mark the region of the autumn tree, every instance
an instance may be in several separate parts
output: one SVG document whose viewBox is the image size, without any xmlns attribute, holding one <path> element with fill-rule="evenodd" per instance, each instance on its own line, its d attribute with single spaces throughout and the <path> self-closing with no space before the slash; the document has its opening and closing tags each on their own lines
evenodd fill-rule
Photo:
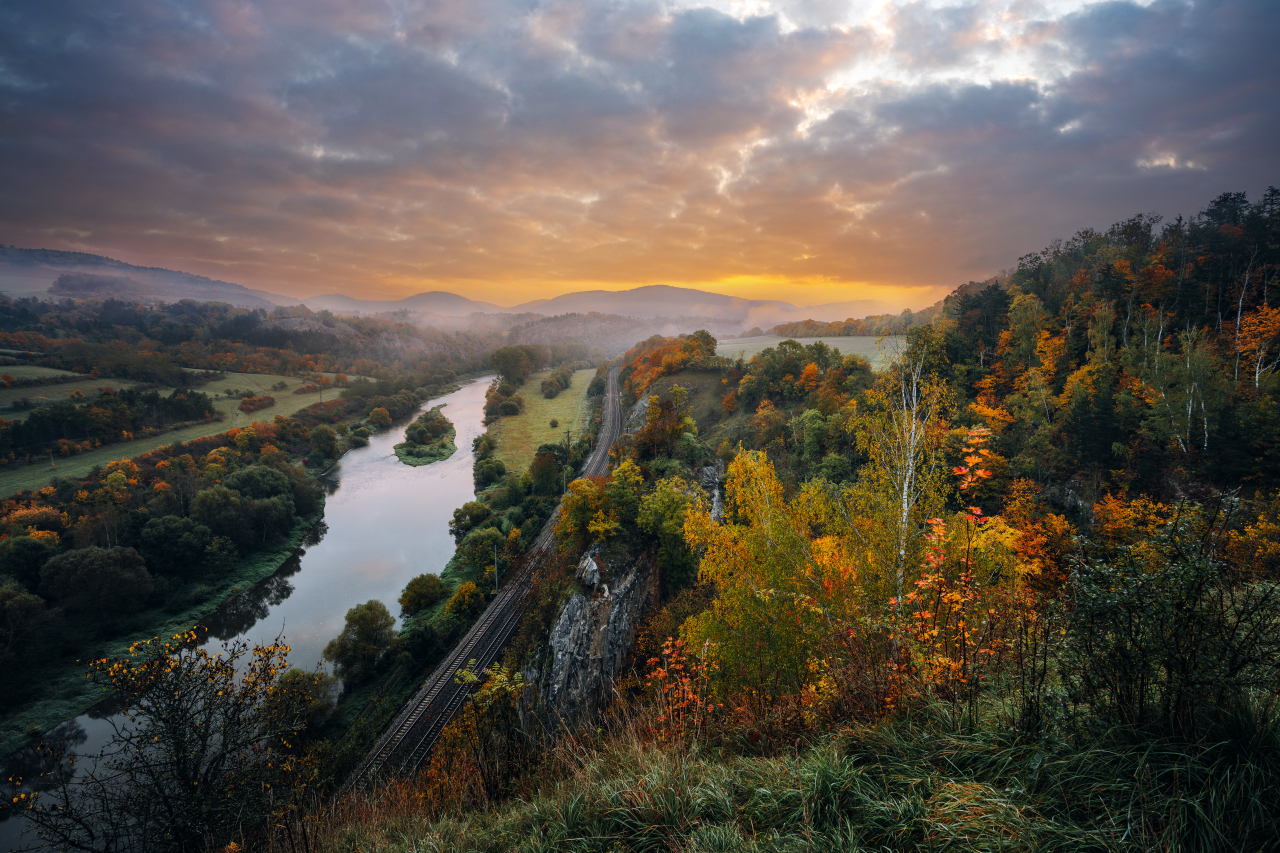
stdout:
<svg viewBox="0 0 1280 853">
<path fill-rule="evenodd" d="M 878 578 L 890 595 L 902 596 L 907 572 L 918 565 L 928 529 L 927 520 L 940 514 L 946 491 L 945 453 L 942 440 L 943 418 L 949 404 L 947 389 L 936 376 L 925 372 L 930 361 L 936 359 L 936 342 L 923 337 L 914 351 L 908 351 L 867 395 L 871 405 L 851 423 L 859 447 L 868 460 L 851 495 L 856 508 L 848 517 L 859 520 L 849 526 L 864 543 Z"/>
<path fill-rule="evenodd" d="M 763 701 L 798 692 L 808 678 L 809 664 L 836 618 L 829 610 L 845 592 L 839 556 L 811 538 L 815 500 L 820 499 L 820 486 L 788 500 L 767 456 L 760 451 L 741 451 L 730 464 L 725 489 L 725 525 L 713 523 L 704 500 L 688 508 L 684 532 L 690 546 L 702 553 L 698 576 L 714 584 L 718 593 L 709 610 L 690 619 L 681 630 L 688 648 L 700 648 L 706 643 L 715 644 L 722 690 L 751 694 Z"/>
<path fill-rule="evenodd" d="M 124 702 L 107 747 L 74 772 L 61 754 L 53 764 L 61 768 L 42 781 L 40 794 L 28 787 L 34 780 L 16 780 L 20 793 L 9 809 L 11 815 L 29 821 L 48 844 L 65 849 L 110 853 L 125 850 L 153 853 L 221 848 L 240 834 L 263 825 L 273 814 L 273 798 L 264 794 L 270 789 L 277 791 L 275 804 L 288 797 L 290 786 L 306 776 L 305 762 L 288 752 L 292 740 L 305 725 L 309 704 L 304 694 L 277 682 L 286 667 L 288 648 L 279 640 L 266 648 L 233 641 L 214 654 L 198 645 L 202 636 L 194 630 L 165 641 L 136 642 L 123 658 L 93 660 L 87 676 Z"/>
<path fill-rule="evenodd" d="M 445 606 L 447 612 L 466 622 L 478 615 L 485 608 L 484 596 L 473 581 L 466 581 L 460 585 Z"/>
</svg>

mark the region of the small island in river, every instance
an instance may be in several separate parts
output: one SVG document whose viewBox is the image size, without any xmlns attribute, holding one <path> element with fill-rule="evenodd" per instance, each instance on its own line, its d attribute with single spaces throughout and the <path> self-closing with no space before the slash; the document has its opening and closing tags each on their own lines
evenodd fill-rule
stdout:
<svg viewBox="0 0 1280 853">
<path fill-rule="evenodd" d="M 443 406 L 437 406 L 424 413 L 407 428 L 405 441 L 394 446 L 395 454 L 400 461 L 411 466 L 426 465 L 449 457 L 456 451 L 455 440 L 456 433 L 454 426 L 442 413 Z"/>
</svg>

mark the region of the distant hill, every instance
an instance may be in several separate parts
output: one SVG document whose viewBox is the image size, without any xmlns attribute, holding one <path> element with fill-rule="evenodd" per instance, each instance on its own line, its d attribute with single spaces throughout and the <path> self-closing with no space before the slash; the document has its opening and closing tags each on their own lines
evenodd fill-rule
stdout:
<svg viewBox="0 0 1280 853">
<path fill-rule="evenodd" d="M 507 308 L 444 291 L 428 291 L 397 300 L 371 300 L 335 293 L 322 294 L 301 300 L 176 270 L 138 266 L 97 254 L 0 246 L 0 291 L 13 296 L 63 296 L 75 298 L 115 298 L 173 302 L 183 299 L 226 302 L 237 306 L 267 309 L 304 304 L 313 311 L 328 310 L 336 314 L 402 314 L 405 321 L 451 329 L 477 325 L 500 330 L 541 317 L 600 314 L 634 319 L 637 332 L 651 329 L 666 334 L 703 327 L 725 335 L 754 326 L 765 328 L 796 321 L 823 322 L 884 311 L 891 306 L 870 299 L 801 307 L 780 300 L 756 300 L 667 285 L 652 285 L 617 291 L 594 290 L 568 293 Z M 621 331 L 616 318 L 605 323 L 561 320 L 555 324 L 566 331 L 576 325 L 597 334 L 608 325 Z M 528 331 L 530 335 L 544 336 L 553 332 L 551 328 Z"/>
<path fill-rule="evenodd" d="M 620 355 L 636 342 L 655 335 L 667 337 L 704 329 L 716 336 L 731 334 L 727 330 L 738 328 L 738 324 L 732 321 L 705 317 L 641 318 L 594 312 L 587 314 L 576 313 L 540 318 L 512 326 L 508 332 L 508 344 L 575 342 L 603 352 L 610 357 Z"/>
<path fill-rule="evenodd" d="M 453 293 L 441 291 L 431 291 L 417 294 L 396 301 L 363 300 L 340 294 L 325 294 L 301 300 L 309 308 L 316 311 L 326 309 L 334 313 L 355 314 L 375 314 L 402 311 L 450 316 L 466 316 L 472 313 L 489 313 L 508 311 L 491 303 L 475 301 Z"/>
<path fill-rule="evenodd" d="M 299 300 L 189 273 L 159 268 L 141 267 L 100 255 L 45 249 L 29 249 L 0 245 L 0 290 L 15 296 L 46 294 L 102 298 L 115 297 L 172 302 L 183 299 L 226 302 L 237 306 L 269 309 L 277 305 L 297 305 Z M 68 276 L 56 292 L 52 287 L 62 276 Z"/>
<path fill-rule="evenodd" d="M 595 312 L 647 319 L 651 318 L 681 316 L 713 317 L 744 324 L 755 315 L 789 314 L 799 310 L 793 304 L 772 300 L 752 300 L 693 289 L 662 285 L 653 285 L 618 291 L 584 291 L 566 294 L 548 299 L 536 300 L 513 307 L 512 311 L 536 312 L 548 315 Z"/>
</svg>

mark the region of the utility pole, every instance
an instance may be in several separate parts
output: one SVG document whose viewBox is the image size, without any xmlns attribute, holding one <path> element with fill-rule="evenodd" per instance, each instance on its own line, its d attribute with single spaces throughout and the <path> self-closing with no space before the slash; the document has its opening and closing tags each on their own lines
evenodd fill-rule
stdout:
<svg viewBox="0 0 1280 853">
<path fill-rule="evenodd" d="M 494 543 L 494 564 L 495 586 L 495 594 L 496 596 L 499 590 L 498 573 L 498 562 L 496 540 Z"/>
</svg>

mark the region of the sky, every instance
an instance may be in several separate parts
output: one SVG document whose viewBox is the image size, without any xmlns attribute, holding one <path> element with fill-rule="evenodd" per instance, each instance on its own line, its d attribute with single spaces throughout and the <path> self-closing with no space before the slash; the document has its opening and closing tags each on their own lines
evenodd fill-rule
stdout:
<svg viewBox="0 0 1280 853">
<path fill-rule="evenodd" d="M 1193 215 L 1222 191 L 1247 191 L 1252 199 L 1280 179 L 1280 4 L 1272 0 L 1196 0 L 1192 2 L 720 0 L 309 0 L 6 0 L 0 4 L 0 244 L 94 252 L 138 264 L 184 270 L 296 297 L 335 292 L 379 300 L 440 289 L 506 305 L 577 290 L 670 284 L 804 305 L 869 298 L 914 310 L 1084 227 L 1102 228 L 1140 212 Z"/>
</svg>

